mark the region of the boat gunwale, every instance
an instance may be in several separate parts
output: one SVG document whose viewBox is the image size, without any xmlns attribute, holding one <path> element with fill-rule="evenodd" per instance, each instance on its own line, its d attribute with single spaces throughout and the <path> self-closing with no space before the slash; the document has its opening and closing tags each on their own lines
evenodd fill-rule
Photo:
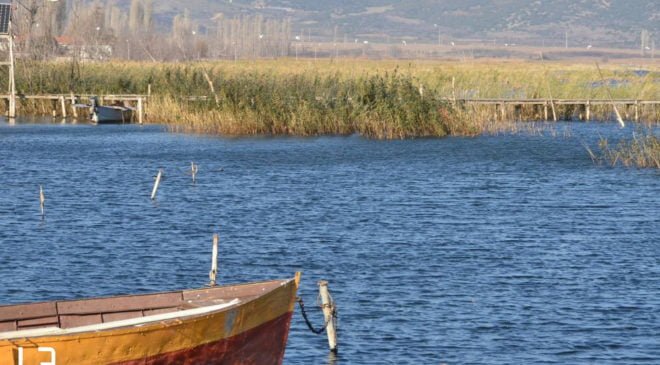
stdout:
<svg viewBox="0 0 660 365">
<path fill-rule="evenodd" d="M 195 321 L 223 312 L 244 306 L 296 280 L 295 278 L 291 278 L 227 285 L 170 291 L 129 295 L 94 297 L 90 298 L 61 300 L 15 304 L 0 306 L 0 308 L 17 307 L 22 305 L 54 303 L 77 302 L 90 300 L 124 298 L 130 298 L 179 293 L 202 292 L 213 289 L 255 286 L 266 284 L 278 284 L 258 295 L 251 295 L 242 300 L 238 297 L 233 297 L 239 301 L 216 310 L 195 314 L 176 316 L 168 319 L 147 321 L 137 324 L 125 325 L 97 330 L 79 331 L 73 332 L 79 328 L 95 326 L 87 325 L 68 328 L 54 327 L 42 327 L 45 331 L 57 329 L 69 332 L 53 332 L 29 336 L 20 336 L 20 332 L 31 330 L 35 331 L 39 328 L 0 332 L 0 347 L 4 341 L 10 342 L 32 338 L 65 337 L 71 340 L 87 336 L 102 337 L 119 335 L 136 331 L 150 330 L 150 327 L 160 328 L 160 326 L 166 327 L 179 324 L 184 322 Z M 114 322 L 122 322 L 118 321 L 101 322 L 96 325 L 110 324 Z M 212 307 L 214 305 L 205 305 L 196 309 Z M 17 333 L 19 337 L 8 337 L 12 333 Z M 173 314 L 186 311 L 174 311 Z M 45 318 L 50 316 L 32 318 Z M 135 318 L 147 318 L 148 316 Z"/>
</svg>

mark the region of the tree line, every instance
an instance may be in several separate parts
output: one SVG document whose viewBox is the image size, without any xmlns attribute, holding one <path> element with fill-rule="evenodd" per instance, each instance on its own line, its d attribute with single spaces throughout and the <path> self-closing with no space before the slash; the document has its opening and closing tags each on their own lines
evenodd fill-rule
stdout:
<svg viewBox="0 0 660 365">
<path fill-rule="evenodd" d="M 167 61 L 217 58 L 223 59 L 270 58 L 288 56 L 291 48 L 292 34 L 291 20 L 270 18 L 259 15 L 247 15 L 227 17 L 219 13 L 203 24 L 192 18 L 187 10 L 173 17 L 171 24 L 155 23 L 153 11 L 153 0 L 132 0 L 128 9 L 120 7 L 117 0 L 60 0 L 55 2 L 40 0 L 22 0 L 13 10 L 12 26 L 17 52 L 21 58 L 45 59 L 61 56 L 95 59 L 100 60 L 114 58 L 137 60 Z"/>
</svg>

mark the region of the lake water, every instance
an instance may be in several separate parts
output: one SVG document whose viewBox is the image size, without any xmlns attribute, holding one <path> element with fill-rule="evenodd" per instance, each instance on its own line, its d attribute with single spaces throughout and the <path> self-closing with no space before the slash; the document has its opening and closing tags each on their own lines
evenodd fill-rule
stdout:
<svg viewBox="0 0 660 365">
<path fill-rule="evenodd" d="M 600 135 L 615 138 L 632 133 L 611 123 L 556 123 L 557 134 L 381 141 L 352 137 L 231 139 L 172 134 L 157 126 L 105 126 L 20 123 L 14 126 L 0 121 L 0 302 L 8 303 L 167 290 L 203 286 L 208 280 L 212 233 L 220 232 L 220 281 L 226 283 L 291 277 L 296 270 L 304 271 L 301 293 L 317 326 L 324 322 L 316 303 L 317 281 L 326 278 L 339 308 L 339 357 L 329 358 L 326 339 L 308 332 L 297 308 L 286 354 L 286 364 L 524 364 L 535 363 L 660 364 L 660 175 L 657 171 L 594 165 L 582 144 L 594 147 Z M 149 199 L 155 174 L 162 167 L 165 175 L 155 203 Z M 37 198 L 41 183 L 46 195 L 46 218 L 42 222 Z M 193 185 L 187 171 L 192 160 L 200 165 L 197 184 Z"/>
</svg>

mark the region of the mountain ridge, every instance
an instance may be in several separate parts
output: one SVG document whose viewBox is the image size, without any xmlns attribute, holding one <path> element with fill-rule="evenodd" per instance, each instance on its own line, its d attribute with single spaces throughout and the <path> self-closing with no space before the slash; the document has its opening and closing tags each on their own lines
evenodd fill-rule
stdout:
<svg viewBox="0 0 660 365">
<path fill-rule="evenodd" d="M 548 1 L 496 0 L 492 1 L 470 0 L 446 0 L 441 2 L 431 0 L 403 1 L 371 0 L 359 1 L 333 0 L 321 2 L 293 0 L 225 0 L 221 1 L 201 0 L 190 0 L 183 2 L 175 0 L 160 0 L 153 3 L 155 18 L 161 28 L 166 30 L 174 16 L 188 10 L 192 19 L 203 28 L 213 28 L 213 17 L 221 13 L 225 18 L 257 14 L 272 18 L 291 18 L 295 34 L 321 41 L 353 41 L 357 39 L 378 42 L 392 42 L 404 40 L 426 43 L 446 43 L 459 39 L 473 39 L 554 45 L 564 45 L 568 36 L 571 45 L 591 44 L 614 47 L 631 47 L 639 45 L 641 30 L 646 30 L 655 38 L 660 37 L 660 2 L 634 0 L 630 1 L 614 0 L 564 0 Z M 126 8 L 130 7 L 130 0 L 120 0 L 119 4 Z"/>
</svg>

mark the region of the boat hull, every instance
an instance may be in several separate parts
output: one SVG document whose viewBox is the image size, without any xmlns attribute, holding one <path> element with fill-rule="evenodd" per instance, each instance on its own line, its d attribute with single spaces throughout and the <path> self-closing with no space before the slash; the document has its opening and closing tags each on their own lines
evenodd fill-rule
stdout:
<svg viewBox="0 0 660 365">
<path fill-rule="evenodd" d="M 98 124 L 109 124 L 126 123 L 130 123 L 132 118 L 132 110 L 128 108 L 123 107 L 103 106 L 97 106 L 93 108 L 92 121 Z"/>
<path fill-rule="evenodd" d="M 19 338 L 0 340 L 0 364 L 30 365 L 51 362 L 53 358 L 50 352 L 39 350 L 46 348 L 52 349 L 56 357 L 56 364 L 97 365 L 149 365 L 182 364 L 186 365 L 219 364 L 282 364 L 298 285 L 296 280 L 288 280 L 265 294 L 218 311 L 196 316 L 159 321 L 142 325 L 105 330 L 59 335 Z M 22 352 L 23 362 L 18 364 L 19 351 Z"/>
</svg>

